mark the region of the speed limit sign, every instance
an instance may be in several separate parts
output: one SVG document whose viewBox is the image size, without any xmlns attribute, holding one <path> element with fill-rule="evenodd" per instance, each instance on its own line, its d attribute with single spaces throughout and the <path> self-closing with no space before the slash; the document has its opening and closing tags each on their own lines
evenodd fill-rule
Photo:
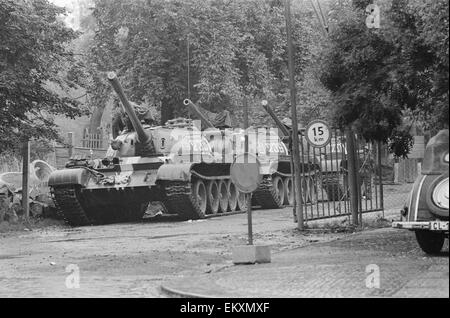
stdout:
<svg viewBox="0 0 450 318">
<path fill-rule="evenodd" d="M 324 147 L 329 144 L 331 138 L 331 134 L 330 129 L 328 125 L 325 121 L 320 120 L 317 120 L 310 122 L 306 129 L 306 138 L 308 142 L 312 147 L 319 148 Z"/>
</svg>

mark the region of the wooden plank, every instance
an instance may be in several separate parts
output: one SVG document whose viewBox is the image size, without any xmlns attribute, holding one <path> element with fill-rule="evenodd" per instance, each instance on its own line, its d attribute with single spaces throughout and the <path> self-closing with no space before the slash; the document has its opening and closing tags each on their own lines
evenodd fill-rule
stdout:
<svg viewBox="0 0 450 318">
<path fill-rule="evenodd" d="M 405 160 L 400 160 L 399 165 L 399 173 L 397 181 L 399 183 L 413 183 L 417 177 L 419 172 L 418 171 L 418 163 L 419 159 L 403 159 Z"/>
</svg>

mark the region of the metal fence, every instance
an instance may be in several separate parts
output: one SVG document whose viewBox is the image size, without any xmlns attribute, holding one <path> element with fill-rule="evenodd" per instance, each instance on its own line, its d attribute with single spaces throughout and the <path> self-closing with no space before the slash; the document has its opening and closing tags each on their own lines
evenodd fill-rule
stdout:
<svg viewBox="0 0 450 318">
<path fill-rule="evenodd" d="M 322 148 L 313 148 L 302 137 L 300 150 L 302 160 L 308 160 L 315 163 L 318 171 L 313 175 L 301 177 L 304 220 L 311 220 L 350 215 L 352 213 L 350 200 L 348 163 L 348 149 L 345 134 L 334 128 L 330 144 Z M 358 192 L 359 213 L 383 211 L 383 184 L 381 175 L 380 154 L 380 146 L 365 142 L 362 138 L 356 137 L 355 150 L 358 173 Z"/>
</svg>

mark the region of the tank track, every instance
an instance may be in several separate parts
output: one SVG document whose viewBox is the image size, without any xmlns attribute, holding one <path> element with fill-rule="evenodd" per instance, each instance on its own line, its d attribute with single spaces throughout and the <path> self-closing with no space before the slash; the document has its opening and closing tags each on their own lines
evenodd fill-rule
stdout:
<svg viewBox="0 0 450 318">
<path fill-rule="evenodd" d="M 55 205 L 58 211 L 58 213 L 70 226 L 83 226 L 114 223 L 139 221 L 142 217 L 144 213 L 142 206 L 138 204 L 129 206 L 105 206 L 93 208 L 87 211 L 82 205 L 79 200 L 79 190 L 74 186 L 70 187 L 60 187 L 52 189 Z"/>
<path fill-rule="evenodd" d="M 328 201 L 339 201 L 347 197 L 343 188 L 343 186 L 340 181 L 341 176 L 339 172 L 328 172 L 330 173 L 323 174 L 322 181 L 322 185 L 324 189 L 326 192 L 328 199 Z"/>
<path fill-rule="evenodd" d="M 66 188 L 53 188 L 52 191 L 54 198 L 55 205 L 58 210 L 58 212 L 70 225 L 75 226 L 84 226 L 93 224 L 93 221 L 89 219 L 83 208 L 80 203 L 77 196 L 77 189 L 74 187 L 70 187 Z"/>
<path fill-rule="evenodd" d="M 193 185 L 189 182 L 167 182 L 165 188 L 166 198 L 163 203 L 170 214 L 178 214 L 179 217 L 184 220 L 193 220 L 226 216 L 230 215 L 239 214 L 245 213 L 246 211 L 237 210 L 224 213 L 210 214 L 205 214 L 201 212 L 201 210 L 197 204 L 195 199 L 192 194 L 191 185 Z"/>
<path fill-rule="evenodd" d="M 164 202 L 168 211 L 176 213 L 184 220 L 195 219 L 201 219 L 206 217 L 200 210 L 192 196 L 191 187 L 191 183 L 187 182 L 170 182 L 166 184 L 166 199 Z"/>
<path fill-rule="evenodd" d="M 254 192 L 253 196 L 261 206 L 264 209 L 278 209 L 283 207 L 283 202 L 279 199 L 273 186 L 271 177 L 264 177 L 258 189 Z"/>
</svg>

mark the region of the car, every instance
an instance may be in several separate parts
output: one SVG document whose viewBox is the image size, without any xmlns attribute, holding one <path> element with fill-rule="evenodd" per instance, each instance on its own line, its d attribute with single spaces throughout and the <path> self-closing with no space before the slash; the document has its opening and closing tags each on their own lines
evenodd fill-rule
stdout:
<svg viewBox="0 0 450 318">
<path fill-rule="evenodd" d="M 406 229 L 415 231 L 416 238 L 419 245 L 424 252 L 428 254 L 436 254 L 440 252 L 443 246 L 445 239 L 449 237 L 449 130 L 445 129 L 440 131 L 437 135 L 431 138 L 426 148 L 421 173 L 417 178 L 410 193 L 407 205 L 401 212 L 401 222 L 393 222 L 392 227 L 399 229 Z"/>
</svg>

